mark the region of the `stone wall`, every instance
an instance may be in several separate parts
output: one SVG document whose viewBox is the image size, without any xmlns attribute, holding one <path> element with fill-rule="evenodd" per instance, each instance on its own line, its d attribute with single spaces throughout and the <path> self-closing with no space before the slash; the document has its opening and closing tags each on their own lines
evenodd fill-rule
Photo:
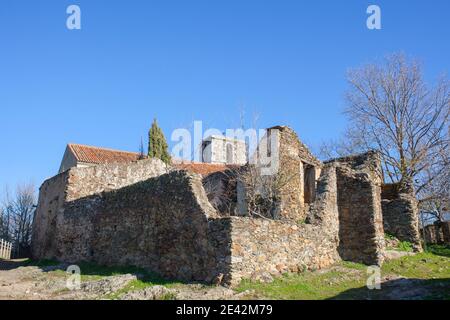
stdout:
<svg viewBox="0 0 450 320">
<path fill-rule="evenodd" d="M 146 159 L 130 163 L 122 163 L 107 165 L 100 165 L 84 168 L 73 168 L 69 170 L 69 177 L 66 200 L 70 201 L 91 195 L 118 189 L 147 179 L 161 175 L 168 172 L 167 166 L 160 159 Z"/>
<path fill-rule="evenodd" d="M 104 193 L 100 196 L 93 196 L 68 203 L 64 213 L 58 217 L 58 232 L 56 236 L 58 259 L 65 261 L 89 261 L 104 265 L 132 265 L 146 268 L 168 278 L 187 280 L 212 281 L 219 271 L 227 274 L 226 270 L 219 270 L 218 253 L 226 254 L 228 239 L 226 234 L 221 235 L 224 229 L 219 227 L 220 223 L 216 212 L 209 203 L 201 184 L 201 177 L 184 171 L 176 171 L 113 191 Z"/>
<path fill-rule="evenodd" d="M 33 257 L 39 259 L 45 258 L 73 262 L 88 261 L 105 265 L 132 265 L 146 268 L 168 278 L 234 284 L 247 277 L 262 279 L 289 271 L 293 272 L 326 267 L 342 259 L 369 264 L 381 264 L 383 260 L 384 236 L 381 209 L 381 191 L 380 162 L 378 154 L 371 152 L 360 155 L 332 160 L 322 164 L 314 160 L 291 129 L 283 126 L 280 135 L 280 173 L 294 175 L 282 194 L 282 219 L 278 220 L 231 215 L 233 210 L 223 210 L 215 196 L 231 192 L 233 205 L 240 204 L 236 185 L 229 188 L 223 172 L 204 179 L 199 175 L 180 170 L 169 170 L 161 161 L 152 159 L 126 164 L 105 165 L 85 168 L 73 168 L 46 181 L 41 188 L 33 235 Z M 320 176 L 313 190 L 311 186 L 308 207 L 304 202 L 303 165 L 312 166 Z M 210 200 L 203 186 L 222 186 L 220 191 L 209 190 Z M 213 202 L 220 211 L 216 210 L 209 200 Z"/>
<path fill-rule="evenodd" d="M 258 218 L 230 217 L 231 237 L 231 275 L 230 283 L 235 284 L 243 278 L 266 279 L 287 272 L 298 272 L 310 269 L 319 269 L 330 265 L 340 260 L 337 249 L 339 242 L 338 234 L 339 226 L 337 204 L 336 179 L 336 173 L 334 166 L 325 167 L 318 184 L 318 190 L 316 199 L 305 224 L 288 220 L 278 221 Z"/>
<path fill-rule="evenodd" d="M 37 259 L 52 259 L 56 254 L 56 244 L 55 240 L 56 232 L 56 218 L 64 210 L 64 206 L 66 199 L 66 192 L 69 179 L 69 175 L 68 171 L 65 171 L 44 182 L 39 190 L 38 206 L 36 212 L 33 222 L 32 243 L 32 256 Z"/>
<path fill-rule="evenodd" d="M 231 267 L 230 284 L 238 283 L 242 278 L 267 279 L 286 272 L 295 272 L 311 269 L 320 269 L 331 265 L 342 259 L 357 262 L 380 265 L 384 258 L 384 239 L 380 199 L 380 180 L 378 175 L 379 161 L 377 154 L 370 153 L 360 156 L 334 160 L 324 165 L 317 186 L 315 201 L 311 205 L 304 223 L 288 219 L 282 220 L 259 219 L 244 217 L 230 217 L 231 235 Z"/>
<path fill-rule="evenodd" d="M 441 222 L 441 226 L 443 234 L 443 242 L 447 244 L 450 244 L 450 221 L 443 221 L 445 222 Z"/>
<path fill-rule="evenodd" d="M 243 278 L 261 279 L 262 280 L 288 272 L 296 272 L 327 267 L 340 260 L 337 250 L 338 237 L 324 234 L 323 226 L 317 226 L 309 224 L 298 224 L 292 221 L 281 221 L 242 217 L 230 217 L 231 229 L 231 284 L 237 284 Z"/>
<path fill-rule="evenodd" d="M 305 170 L 307 166 L 317 168 L 321 166 L 320 161 L 315 158 L 304 144 L 299 140 L 295 131 L 288 127 L 284 126 L 279 126 L 269 129 L 273 134 L 278 134 L 279 166 L 278 174 L 281 187 L 279 191 L 280 197 L 280 216 L 283 218 L 298 221 L 305 220 L 307 213 L 307 206 L 305 203 Z M 315 191 L 315 181 L 313 181 L 313 189 L 309 188 L 310 195 L 309 199 L 313 200 Z"/>
<path fill-rule="evenodd" d="M 425 240 L 427 244 L 450 244 L 450 221 L 447 221 L 443 222 L 436 222 L 433 224 L 425 226 L 425 230 L 421 229 L 424 234 Z"/>
<path fill-rule="evenodd" d="M 343 259 L 368 264 L 374 264 L 381 265 L 384 258 L 384 252 L 385 246 L 381 207 L 381 179 L 379 174 L 380 170 L 380 161 L 377 153 L 371 152 L 351 157 L 339 158 L 328 162 L 327 165 L 334 163 L 336 165 L 339 220 L 339 237 L 340 241 L 338 250 Z"/>
<path fill-rule="evenodd" d="M 35 244 L 38 249 L 42 243 L 39 239 L 51 237 L 52 250 L 35 250 L 35 258 L 46 257 L 68 262 L 88 261 L 103 265 L 131 265 L 146 268 L 168 278 L 187 280 L 212 281 L 220 274 L 228 276 L 230 242 L 227 224 L 219 218 L 217 213 L 208 201 L 201 182 L 201 176 L 183 171 L 175 171 L 117 189 L 74 199 L 65 203 L 56 217 L 53 232 L 43 238 L 38 230 Z M 42 218 L 38 224 L 43 224 Z"/>
<path fill-rule="evenodd" d="M 60 214 L 64 212 L 66 203 L 85 197 L 116 189 L 153 177 L 163 174 L 168 170 L 166 166 L 162 161 L 155 159 L 146 159 L 135 162 L 123 164 L 113 164 L 103 165 L 81 168 L 72 168 L 45 181 L 40 188 L 38 206 L 33 224 L 32 255 L 39 258 L 50 258 L 56 256 L 55 240 L 57 220 Z"/>
<path fill-rule="evenodd" d="M 404 184 L 384 184 L 382 187 L 382 207 L 384 228 L 385 232 L 394 236 L 402 241 L 407 241 L 412 243 L 415 250 L 420 252 L 421 248 L 418 215 L 418 204 L 412 187 Z"/>
<path fill-rule="evenodd" d="M 214 282 L 219 281 L 225 284 L 236 284 L 244 277 L 262 277 L 266 274 L 276 275 L 288 271 L 298 271 L 325 267 L 340 259 L 337 252 L 338 236 L 335 171 L 324 171 L 321 191 L 317 197 L 317 209 L 308 224 L 244 217 L 231 217 L 221 218 L 208 201 L 200 176 L 182 171 L 176 171 L 112 190 L 81 196 L 77 182 L 86 184 L 88 175 L 74 177 L 79 170 L 75 170 L 69 184 L 70 174 L 61 174 L 46 182 L 41 189 L 41 199 L 49 197 L 49 193 L 56 194 L 60 192 L 63 202 L 53 204 L 60 209 L 51 217 L 52 223 L 47 227 L 48 217 L 42 214 L 46 201 L 41 201 L 39 208 L 41 218 L 36 220 L 35 257 L 56 259 L 68 262 L 88 261 L 104 265 L 133 265 L 143 267 L 169 278 Z M 70 201 L 66 195 L 70 189 Z M 90 167 L 80 171 L 91 171 Z"/>
</svg>

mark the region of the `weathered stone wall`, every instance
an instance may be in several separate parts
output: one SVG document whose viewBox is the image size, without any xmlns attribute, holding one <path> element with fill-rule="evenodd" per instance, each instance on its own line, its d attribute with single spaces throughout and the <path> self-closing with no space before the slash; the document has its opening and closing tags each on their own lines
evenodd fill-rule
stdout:
<svg viewBox="0 0 450 320">
<path fill-rule="evenodd" d="M 297 272 L 309 269 L 318 269 L 326 267 L 340 260 L 337 250 L 338 237 L 324 234 L 323 226 L 317 226 L 310 224 L 298 224 L 292 221 L 281 221 L 242 217 L 230 217 L 232 246 L 231 255 L 231 284 L 237 284 L 243 278 L 263 279 L 267 277 L 276 276 L 288 272 Z"/>
<path fill-rule="evenodd" d="M 377 153 L 371 152 L 360 155 L 335 159 L 327 163 L 328 165 L 333 163 L 336 165 L 337 177 L 337 185 L 339 220 L 339 253 L 343 259 L 368 264 L 382 264 L 384 257 L 384 252 L 385 246 L 381 207 L 381 179 L 379 174 L 380 170 L 380 161 Z"/>
<path fill-rule="evenodd" d="M 425 230 L 422 229 L 422 232 L 425 231 L 424 234 L 425 240 L 427 244 L 450 244 L 450 221 L 447 221 L 443 222 L 436 222 L 433 224 L 425 226 Z"/>
<path fill-rule="evenodd" d="M 69 178 L 67 192 L 67 201 L 75 200 L 87 196 L 121 188 L 147 179 L 161 175 L 169 171 L 167 167 L 160 159 L 144 159 L 137 162 L 100 165 L 84 168 L 73 168 L 69 170 Z"/>
<path fill-rule="evenodd" d="M 447 244 L 450 244 L 450 221 L 445 221 L 441 223 L 441 225 L 443 236 L 443 242 Z"/>
<path fill-rule="evenodd" d="M 94 262 L 103 265 L 132 265 L 146 268 L 166 277 L 186 280 L 213 281 L 220 273 L 229 278 L 230 235 L 226 222 L 219 219 L 218 214 L 210 204 L 203 189 L 200 175 L 190 174 L 183 170 L 169 173 L 117 189 L 74 199 L 66 202 L 56 216 L 52 233 L 43 238 L 38 230 L 35 246 L 39 248 L 43 239 L 52 241 L 52 250 L 35 250 L 36 258 L 46 257 L 74 263 L 82 261 Z"/>
<path fill-rule="evenodd" d="M 304 144 L 300 142 L 296 133 L 291 128 L 282 126 L 272 128 L 271 132 L 278 135 L 279 165 L 278 175 L 282 186 L 279 191 L 280 197 L 280 216 L 283 218 L 298 221 L 305 220 L 307 213 L 307 208 L 304 195 L 305 191 L 305 176 L 304 172 L 307 165 L 317 168 L 321 166 L 320 161 L 315 158 Z M 311 194 L 310 199 L 315 198 Z"/>
<path fill-rule="evenodd" d="M 412 243 L 415 250 L 420 252 L 421 248 L 418 215 L 418 204 L 412 187 L 407 185 L 396 183 L 398 184 L 384 184 L 382 187 L 382 208 L 384 229 L 386 233 L 388 233 L 396 237 L 402 241 L 407 241 Z"/>
<path fill-rule="evenodd" d="M 340 260 L 337 249 L 339 242 L 338 234 L 339 226 L 337 204 L 336 179 L 336 173 L 334 166 L 325 167 L 318 184 L 318 190 L 316 198 L 306 223 L 298 223 L 290 220 L 276 221 L 267 219 L 242 217 L 230 217 L 231 233 L 231 284 L 238 283 L 240 279 L 245 278 L 266 279 L 289 271 L 297 272 L 309 269 L 317 269 L 326 267 Z"/>
<path fill-rule="evenodd" d="M 382 264 L 384 257 L 384 238 L 381 212 L 380 195 L 379 160 L 377 154 L 370 153 L 359 156 L 334 160 L 324 165 L 318 182 L 315 200 L 312 204 L 304 223 L 288 220 L 277 221 L 266 219 L 257 219 L 238 217 L 230 217 L 231 229 L 231 283 L 237 283 L 243 278 L 263 279 L 289 271 L 293 272 L 326 267 L 342 259 L 369 264 Z"/>
<path fill-rule="evenodd" d="M 217 213 L 209 203 L 201 184 L 201 176 L 182 171 L 176 171 L 113 191 L 69 202 L 64 211 L 59 217 L 56 238 L 58 259 L 66 261 L 90 261 L 103 265 L 132 265 L 147 268 L 166 277 L 187 280 L 213 281 L 218 273 L 227 273 L 225 269 L 220 271 L 219 254 L 227 255 L 228 235 L 220 233 L 226 229 L 221 228 Z"/>
<path fill-rule="evenodd" d="M 50 259 L 56 255 L 56 244 L 55 240 L 56 232 L 56 217 L 65 209 L 63 209 L 66 199 L 66 193 L 69 177 L 68 171 L 65 171 L 44 182 L 40 188 L 39 193 L 38 205 L 33 222 L 32 243 L 32 254 L 34 258 L 45 259 Z"/>
<path fill-rule="evenodd" d="M 40 188 L 38 206 L 33 224 L 32 255 L 38 258 L 50 258 L 57 255 L 55 244 L 55 236 L 57 232 L 56 228 L 58 215 L 64 212 L 65 203 L 85 197 L 120 188 L 164 173 L 168 170 L 165 164 L 161 161 L 157 159 L 146 159 L 135 162 L 128 163 L 101 165 L 83 168 L 72 168 L 45 181 Z M 80 212 L 85 209 L 80 206 Z"/>
<path fill-rule="evenodd" d="M 324 164 L 319 163 L 299 141 L 294 131 L 286 127 L 281 127 L 279 140 L 280 146 L 280 172 L 292 176 L 282 193 L 282 219 L 278 220 L 229 215 L 214 198 L 230 191 L 233 205 L 239 204 L 239 193 L 236 186 L 229 187 L 222 173 L 203 180 L 201 176 L 181 170 L 170 172 L 160 160 L 144 160 L 129 164 L 107 165 L 84 168 L 73 168 L 47 181 L 42 185 L 37 213 L 34 223 L 33 254 L 35 258 L 54 258 L 69 262 L 89 261 L 107 265 L 133 265 L 143 267 L 169 278 L 236 284 L 244 277 L 265 278 L 289 271 L 324 268 L 342 259 L 371 264 L 381 264 L 383 259 L 384 237 L 381 209 L 381 191 L 380 162 L 378 154 L 372 152 L 351 157 L 335 159 Z M 315 172 L 320 174 L 316 186 L 309 186 L 308 206 L 303 202 L 305 183 L 303 169 L 305 165 L 313 167 Z M 209 201 L 203 183 L 223 188 L 216 193 L 209 190 Z M 210 200 L 224 213 L 216 210 Z"/>
<path fill-rule="evenodd" d="M 60 208 L 52 218 L 51 228 L 44 229 L 48 217 L 38 219 L 35 247 L 35 256 L 57 259 L 70 262 L 88 261 L 108 265 L 134 265 L 146 268 L 169 278 L 236 284 L 244 277 L 263 278 L 267 275 L 274 276 L 284 272 L 323 268 L 339 260 L 339 229 L 336 172 L 337 166 L 332 164 L 325 167 L 319 180 L 316 197 L 306 223 L 299 223 L 290 220 L 280 221 L 259 218 L 239 217 L 220 218 L 218 213 L 209 202 L 203 187 L 201 176 L 181 171 L 176 171 L 113 190 L 81 196 L 75 183 L 87 183 L 88 175 L 82 175 L 74 179 L 75 172 L 69 185 L 70 173 L 62 174 L 45 183 L 41 190 L 41 197 L 51 199 L 49 193 L 62 194 L 63 202 L 54 204 Z M 42 214 L 46 201 L 40 203 L 39 209 Z M 90 167 L 80 171 L 91 171 Z M 46 248 L 41 244 L 50 243 Z M 66 196 L 70 189 L 71 197 Z M 98 179 L 100 173 L 92 179 Z M 88 190 L 99 190 L 92 187 Z"/>
</svg>

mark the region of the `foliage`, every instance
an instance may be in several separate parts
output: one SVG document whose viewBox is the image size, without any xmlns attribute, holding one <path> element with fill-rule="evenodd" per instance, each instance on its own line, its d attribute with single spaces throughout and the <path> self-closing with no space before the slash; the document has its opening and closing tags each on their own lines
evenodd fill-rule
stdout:
<svg viewBox="0 0 450 320">
<path fill-rule="evenodd" d="M 411 243 L 407 241 L 400 241 L 397 247 L 398 250 L 401 251 L 409 252 L 413 252 L 413 247 Z"/>
<path fill-rule="evenodd" d="M 152 158 L 156 158 L 160 159 L 168 165 L 171 161 L 171 157 L 168 151 L 168 147 L 163 131 L 159 127 L 156 120 L 155 118 L 149 131 L 148 154 L 148 156 Z"/>
<path fill-rule="evenodd" d="M 435 255 L 438 255 L 450 258 L 450 245 L 431 245 L 427 246 L 427 252 L 431 253 Z"/>
<path fill-rule="evenodd" d="M 384 234 L 385 238 L 385 239 L 390 240 L 396 240 L 396 237 L 388 233 L 386 233 Z"/>
</svg>

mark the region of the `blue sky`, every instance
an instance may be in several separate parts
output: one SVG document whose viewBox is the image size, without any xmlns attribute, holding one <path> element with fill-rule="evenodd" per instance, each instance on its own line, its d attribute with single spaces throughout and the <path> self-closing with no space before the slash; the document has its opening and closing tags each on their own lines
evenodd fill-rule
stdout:
<svg viewBox="0 0 450 320">
<path fill-rule="evenodd" d="M 450 1 L 377 1 L 298 1 L 225 0 L 158 1 L 48 0 L 38 1 L 2 0 L 0 4 L 0 188 L 7 184 L 11 187 L 18 183 L 32 181 L 38 186 L 46 178 L 56 174 L 66 143 L 73 142 L 134 151 L 138 150 L 141 137 L 145 138 L 153 117 L 157 117 L 168 138 L 175 128 L 190 127 L 193 120 L 202 120 L 205 127 L 222 129 L 238 127 L 241 109 L 248 120 L 259 113 L 259 128 L 283 123 L 292 126 L 303 140 L 315 149 L 322 141 L 338 137 L 347 123 L 342 112 L 346 70 L 396 51 L 403 51 L 422 60 L 426 77 L 431 83 L 440 73 L 450 70 Z M 371 4 L 380 5 L 382 14 L 382 30 L 367 30 L 366 25 L 366 8 Z M 82 30 L 66 29 L 66 8 L 71 4 L 79 5 L 82 13 Z"/>
</svg>

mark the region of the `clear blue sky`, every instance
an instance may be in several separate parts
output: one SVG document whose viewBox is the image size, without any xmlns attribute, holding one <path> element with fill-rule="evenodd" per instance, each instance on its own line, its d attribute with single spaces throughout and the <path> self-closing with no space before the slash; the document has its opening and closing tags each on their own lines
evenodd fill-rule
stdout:
<svg viewBox="0 0 450 320">
<path fill-rule="evenodd" d="M 316 147 L 324 140 L 337 137 L 345 127 L 345 119 L 341 112 L 345 87 L 345 70 L 398 50 L 421 59 L 425 66 L 425 75 L 431 82 L 439 73 L 450 70 L 450 1 L 415 1 L 407 0 L 385 1 L 298 1 L 224 0 L 158 1 L 46 0 L 39 1 L 1 0 L 0 5 L 0 186 L 32 181 L 37 185 L 57 172 L 66 143 L 73 142 L 137 151 L 141 136 L 145 138 L 153 117 L 157 117 L 167 136 L 176 128 L 189 127 L 193 120 L 203 120 L 204 125 L 220 129 L 233 128 L 239 125 L 239 111 L 244 109 L 249 120 L 254 112 L 260 115 L 259 126 L 265 127 L 277 124 L 290 124 L 309 145 Z M 82 30 L 69 31 L 66 27 L 66 7 L 71 4 L 80 5 L 82 13 Z M 378 4 L 382 11 L 382 30 L 367 30 L 366 25 L 366 9 L 369 4 Z"/>
</svg>

